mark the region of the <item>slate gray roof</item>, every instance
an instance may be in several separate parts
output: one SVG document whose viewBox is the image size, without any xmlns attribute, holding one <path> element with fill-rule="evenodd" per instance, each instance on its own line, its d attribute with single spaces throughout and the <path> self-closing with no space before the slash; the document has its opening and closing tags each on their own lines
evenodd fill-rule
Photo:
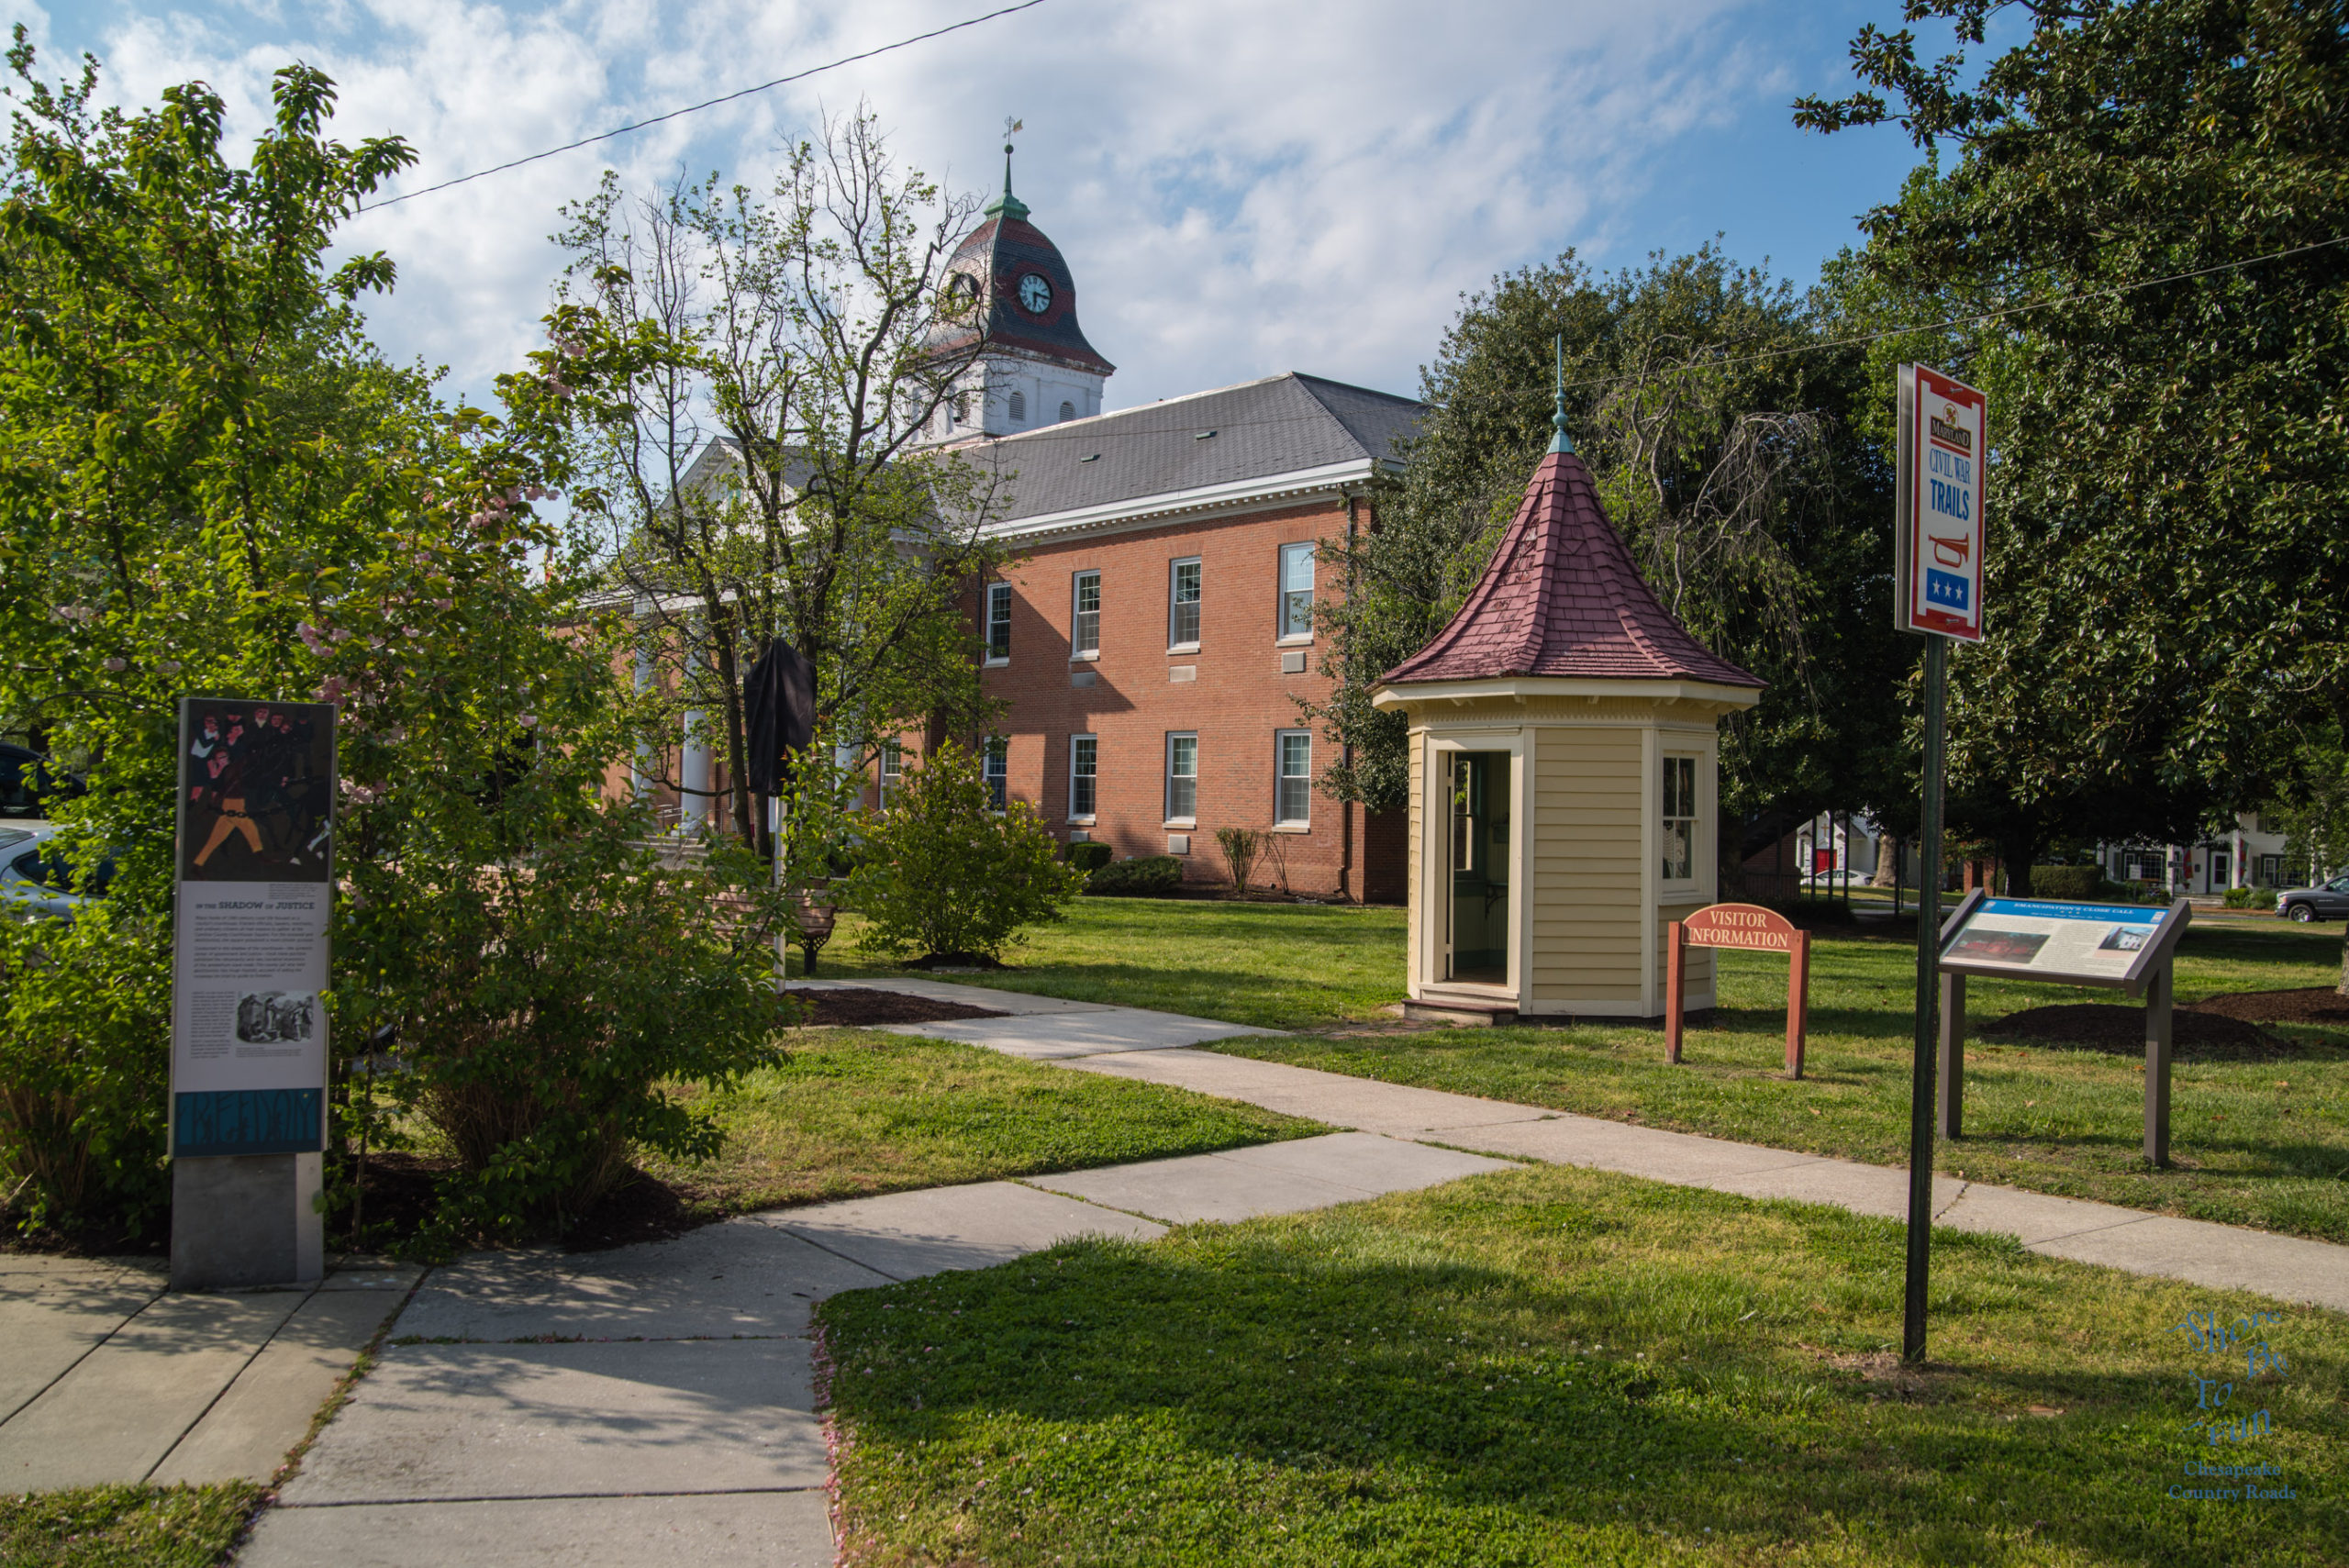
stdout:
<svg viewBox="0 0 2349 1568">
<path fill-rule="evenodd" d="M 1008 473 L 1011 501 L 1005 522 L 1144 501 L 1149 498 L 1352 463 L 1390 464 L 1399 461 L 1397 442 L 1415 435 L 1426 406 L 1413 400 L 1293 372 L 1238 385 L 1052 426 L 960 449 L 961 458 Z"/>
</svg>

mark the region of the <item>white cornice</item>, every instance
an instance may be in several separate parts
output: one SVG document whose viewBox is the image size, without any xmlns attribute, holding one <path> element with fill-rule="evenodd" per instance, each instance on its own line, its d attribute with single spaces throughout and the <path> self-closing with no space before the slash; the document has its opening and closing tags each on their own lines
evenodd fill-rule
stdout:
<svg viewBox="0 0 2349 1568">
<path fill-rule="evenodd" d="M 1633 699 L 1653 702 L 1682 701 L 1709 704 L 1726 709 L 1753 706 L 1763 695 L 1759 689 L 1692 680 L 1611 679 L 1513 676 L 1480 680 L 1417 682 L 1375 687 L 1371 698 L 1374 707 L 1383 711 L 1442 705 L 1459 706 L 1473 703 L 1524 703 L 1538 699 Z"/>
<path fill-rule="evenodd" d="M 1036 539 L 1063 535 L 1159 526 L 1175 519 L 1197 520 L 1213 516 L 1258 510 L 1321 495 L 1338 495 L 1350 485 L 1365 484 L 1385 466 L 1377 459 L 1366 457 L 1338 463 L 1181 491 L 1158 493 L 1091 506 L 1006 520 L 981 530 L 985 537 L 1005 539 Z"/>
</svg>

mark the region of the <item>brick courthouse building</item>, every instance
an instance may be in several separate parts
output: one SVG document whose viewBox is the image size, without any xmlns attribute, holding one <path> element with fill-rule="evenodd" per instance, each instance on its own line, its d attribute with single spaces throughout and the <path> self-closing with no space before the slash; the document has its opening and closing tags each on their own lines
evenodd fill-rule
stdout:
<svg viewBox="0 0 2349 1568">
<path fill-rule="evenodd" d="M 1059 250 L 1029 219 L 1007 184 L 954 256 L 949 285 L 983 305 L 986 349 L 930 437 L 1004 475 L 1010 506 L 991 531 L 1012 550 L 1011 563 L 974 595 L 973 614 L 985 646 L 985 689 L 1006 705 L 1001 735 L 990 739 L 987 766 L 1005 795 L 1032 803 L 1059 837 L 1108 842 L 1120 857 L 1168 853 L 1185 860 L 1186 880 L 1210 882 L 1227 875 L 1213 834 L 1227 826 L 1278 835 L 1290 887 L 1301 895 L 1399 902 L 1405 892 L 1404 814 L 1367 813 L 1315 788 L 1330 742 L 1300 716 L 1297 699 L 1322 700 L 1333 683 L 1319 672 L 1312 603 L 1338 586 L 1316 568 L 1316 541 L 1345 538 L 1371 525 L 1367 490 L 1423 411 L 1415 401 L 1293 373 L 1104 415 L 1098 412 L 1111 366 L 1078 328 L 1074 282 Z"/>
</svg>

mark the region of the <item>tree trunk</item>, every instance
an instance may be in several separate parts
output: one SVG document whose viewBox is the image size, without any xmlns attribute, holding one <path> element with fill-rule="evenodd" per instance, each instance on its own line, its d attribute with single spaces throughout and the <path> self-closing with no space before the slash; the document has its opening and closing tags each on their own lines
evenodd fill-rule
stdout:
<svg viewBox="0 0 2349 1568">
<path fill-rule="evenodd" d="M 2344 929 L 2341 979 L 2337 988 L 2338 994 L 2345 997 L 2349 997 L 2349 922 L 2344 922 Z"/>
<path fill-rule="evenodd" d="M 1995 841 L 2007 878 L 2006 893 L 2009 897 L 2032 897 L 2032 870 L 2039 845 L 2039 834 L 2033 827 L 2020 827 L 1998 837 Z"/>
</svg>

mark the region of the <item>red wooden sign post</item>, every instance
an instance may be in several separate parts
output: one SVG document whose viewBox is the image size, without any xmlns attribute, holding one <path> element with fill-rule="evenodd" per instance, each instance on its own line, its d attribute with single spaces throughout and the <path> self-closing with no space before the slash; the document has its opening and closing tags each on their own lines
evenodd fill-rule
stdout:
<svg viewBox="0 0 2349 1568">
<path fill-rule="evenodd" d="M 1696 910 L 1685 922 L 1671 922 L 1668 927 L 1666 1020 L 1667 1061 L 1674 1065 L 1682 1062 L 1683 1006 L 1686 951 L 1689 946 L 1786 951 L 1790 961 L 1788 989 L 1786 1062 L 1788 1077 L 1802 1077 L 1807 1015 L 1809 937 L 1779 914 L 1757 906 L 1728 902 Z"/>
</svg>

